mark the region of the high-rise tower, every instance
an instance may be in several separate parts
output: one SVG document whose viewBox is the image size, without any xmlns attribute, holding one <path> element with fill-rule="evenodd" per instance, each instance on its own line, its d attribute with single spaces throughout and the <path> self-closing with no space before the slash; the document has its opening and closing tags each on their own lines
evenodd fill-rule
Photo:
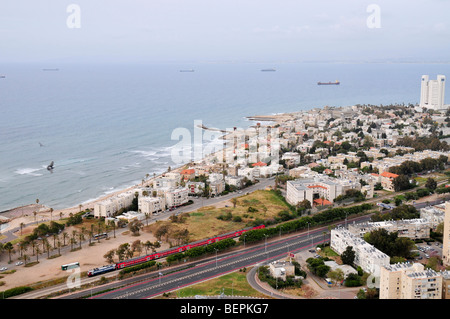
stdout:
<svg viewBox="0 0 450 319">
<path fill-rule="evenodd" d="M 443 75 L 438 75 L 436 80 L 429 80 L 429 75 L 423 75 L 421 79 L 421 86 L 420 107 L 424 107 L 429 109 L 438 110 L 444 110 L 449 106 L 444 104 L 445 82 L 447 78 Z"/>
</svg>

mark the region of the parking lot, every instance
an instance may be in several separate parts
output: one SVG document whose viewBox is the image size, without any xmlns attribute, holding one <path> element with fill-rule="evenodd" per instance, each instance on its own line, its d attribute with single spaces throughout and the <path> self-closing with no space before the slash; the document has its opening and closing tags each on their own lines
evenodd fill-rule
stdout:
<svg viewBox="0 0 450 319">
<path fill-rule="evenodd" d="M 431 257 L 436 256 L 442 257 L 442 244 L 438 242 L 431 242 L 427 243 L 423 243 L 417 244 L 417 248 L 419 252 L 420 256 L 415 258 L 417 259 L 415 260 L 419 260 L 424 262 Z"/>
</svg>

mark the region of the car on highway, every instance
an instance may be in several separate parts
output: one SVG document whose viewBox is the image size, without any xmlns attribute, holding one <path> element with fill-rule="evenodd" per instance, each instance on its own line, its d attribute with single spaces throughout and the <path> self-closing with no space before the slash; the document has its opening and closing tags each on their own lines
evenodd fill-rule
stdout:
<svg viewBox="0 0 450 319">
<path fill-rule="evenodd" d="M 0 268 L 0 271 L 5 271 L 9 268 L 5 267 L 1 267 L 3 268 Z"/>
</svg>

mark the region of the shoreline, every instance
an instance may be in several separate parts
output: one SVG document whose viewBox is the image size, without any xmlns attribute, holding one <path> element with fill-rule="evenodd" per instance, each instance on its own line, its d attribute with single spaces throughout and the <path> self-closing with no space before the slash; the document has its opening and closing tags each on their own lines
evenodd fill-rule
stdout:
<svg viewBox="0 0 450 319">
<path fill-rule="evenodd" d="M 166 171 L 157 175 L 150 177 L 141 184 L 136 184 L 104 195 L 100 195 L 98 198 L 86 200 L 78 205 L 54 210 L 50 213 L 50 208 L 44 205 L 31 203 L 0 212 L 0 216 L 8 218 L 7 225 L 2 231 L 6 231 L 10 228 L 17 228 L 22 222 L 26 224 L 40 221 L 38 220 L 47 221 L 45 218 L 54 220 L 58 218 L 66 218 L 73 214 L 80 212 L 80 205 L 82 210 L 89 209 L 94 210 L 94 206 L 98 203 L 118 195 L 143 187 L 149 186 L 154 180 L 163 176 L 169 171 Z M 182 164 L 172 169 L 170 172 L 174 172 L 181 171 L 187 165 L 199 163 L 206 161 L 223 154 L 227 149 L 227 143 L 225 142 L 222 149 L 206 155 L 200 160 Z M 281 122 L 292 117 L 292 113 L 283 113 L 274 115 L 264 115 L 252 116 L 246 117 L 251 121 L 256 121 L 262 119 L 272 122 Z M 246 131 L 237 131 L 231 132 L 215 128 L 209 128 L 202 125 L 198 127 L 204 130 L 211 130 L 223 133 L 220 139 L 226 140 L 235 134 L 241 134 Z M 34 215 L 34 211 L 38 212 L 35 219 Z"/>
</svg>

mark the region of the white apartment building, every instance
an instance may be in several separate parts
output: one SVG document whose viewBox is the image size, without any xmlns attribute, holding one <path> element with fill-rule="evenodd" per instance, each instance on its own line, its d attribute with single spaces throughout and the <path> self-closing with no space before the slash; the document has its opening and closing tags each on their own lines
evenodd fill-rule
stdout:
<svg viewBox="0 0 450 319">
<path fill-rule="evenodd" d="M 306 199 L 312 204 L 314 199 L 318 199 L 323 198 L 331 202 L 338 196 L 342 194 L 342 187 L 339 185 L 329 180 L 325 179 L 317 178 L 312 179 L 301 179 L 287 182 L 286 195 L 286 199 L 288 203 L 292 205 L 296 205 Z"/>
<path fill-rule="evenodd" d="M 330 247 L 339 254 L 342 254 L 348 246 L 351 246 L 355 252 L 355 258 L 354 263 L 359 266 L 365 271 L 372 274 L 379 274 L 380 270 L 382 266 L 389 265 L 390 257 L 369 244 L 359 237 L 354 235 L 344 228 L 340 227 L 331 230 L 331 236 Z"/>
<path fill-rule="evenodd" d="M 186 183 L 186 187 L 188 190 L 188 194 L 193 195 L 197 195 L 202 194 L 205 188 L 205 183 L 203 182 L 197 182 L 189 181 Z"/>
<path fill-rule="evenodd" d="M 384 229 L 389 232 L 397 232 L 399 237 L 406 237 L 411 239 L 428 238 L 430 237 L 430 230 L 431 226 L 429 221 L 426 219 L 419 218 L 417 219 L 393 220 L 386 221 L 372 222 L 366 222 L 354 224 L 349 224 L 348 227 L 349 232 L 356 236 L 363 237 L 365 233 L 380 229 Z"/>
<path fill-rule="evenodd" d="M 152 215 L 158 212 L 163 211 L 166 209 L 165 197 L 140 196 L 138 199 L 138 209 L 140 213 Z"/>
<path fill-rule="evenodd" d="M 168 189 L 165 193 L 165 197 L 166 205 L 168 208 L 175 207 L 179 206 L 188 202 L 188 189 L 185 187 L 182 187 L 178 188 L 174 188 Z"/>
<path fill-rule="evenodd" d="M 425 219 L 429 222 L 431 228 L 435 229 L 438 225 L 444 222 L 445 212 L 445 210 L 440 209 L 436 206 L 429 206 L 420 209 L 420 218 Z"/>
<path fill-rule="evenodd" d="M 380 275 L 380 299 L 442 299 L 442 286 L 443 278 L 440 273 L 438 273 L 430 269 L 425 269 L 424 265 L 419 263 L 399 263 L 391 265 L 386 265 L 381 268 Z"/>
<path fill-rule="evenodd" d="M 174 173 L 170 172 L 165 174 L 164 175 L 153 180 L 153 188 L 170 187 L 178 187 L 180 183 L 181 179 L 181 174 L 173 172 Z"/>
<path fill-rule="evenodd" d="M 337 179 L 332 179 L 325 175 L 321 174 L 317 174 L 311 178 L 303 179 L 299 179 L 287 182 L 286 197 L 287 202 L 292 205 L 296 205 L 300 202 L 306 199 L 312 204 L 314 200 L 323 198 L 331 202 L 333 202 L 336 197 L 343 194 L 350 189 L 361 189 L 361 184 L 358 182 L 353 182 L 349 180 Z"/>
<path fill-rule="evenodd" d="M 94 207 L 94 217 L 98 218 L 105 217 L 111 217 L 116 213 L 123 208 L 129 207 L 132 203 L 135 193 L 134 191 L 129 191 L 131 192 L 122 193 L 95 204 Z"/>
<path fill-rule="evenodd" d="M 241 189 L 242 185 L 244 177 L 242 176 L 225 176 L 225 182 L 231 186 L 234 186 L 239 189 L 240 187 Z"/>
<path fill-rule="evenodd" d="M 446 77 L 443 75 L 438 75 L 436 80 L 430 80 L 428 75 L 423 75 L 421 79 L 421 87 L 420 102 L 419 106 L 435 110 L 446 110 L 448 106 L 444 104 L 445 89 L 445 85 Z"/>
</svg>

